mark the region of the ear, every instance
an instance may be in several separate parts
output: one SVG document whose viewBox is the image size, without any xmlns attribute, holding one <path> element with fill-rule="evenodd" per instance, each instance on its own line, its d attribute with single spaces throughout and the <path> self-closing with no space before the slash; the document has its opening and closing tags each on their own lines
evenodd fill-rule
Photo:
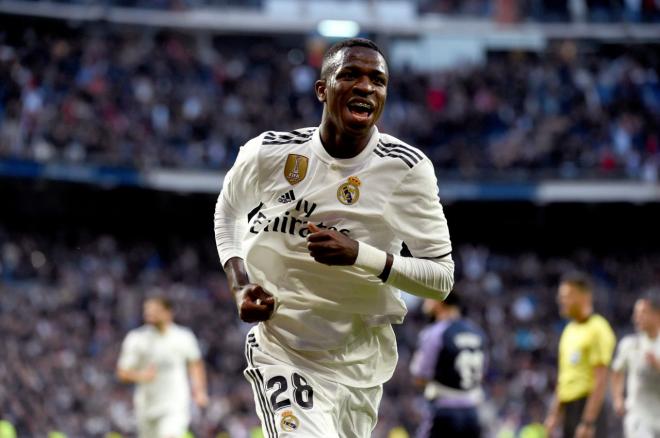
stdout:
<svg viewBox="0 0 660 438">
<path fill-rule="evenodd" d="M 315 82 L 315 91 L 317 98 L 320 102 L 325 103 L 326 101 L 326 82 L 324 79 L 320 79 Z"/>
</svg>

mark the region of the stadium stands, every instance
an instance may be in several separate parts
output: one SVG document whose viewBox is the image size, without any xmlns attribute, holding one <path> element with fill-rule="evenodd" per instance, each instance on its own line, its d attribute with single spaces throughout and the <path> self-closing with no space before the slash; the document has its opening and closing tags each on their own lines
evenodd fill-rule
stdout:
<svg viewBox="0 0 660 438">
<path fill-rule="evenodd" d="M 315 59 L 305 56 L 304 48 L 285 39 L 240 37 L 204 38 L 172 33 L 146 33 L 104 28 L 60 31 L 29 28 L 0 36 L 0 157 L 26 159 L 41 162 L 91 163 L 141 168 L 227 169 L 241 143 L 263 131 L 316 125 L 320 110 L 311 89 L 317 74 Z M 660 159 L 657 121 L 660 114 L 660 84 L 657 77 L 658 59 L 644 45 L 608 45 L 568 41 L 538 53 L 511 51 L 491 54 L 484 64 L 467 64 L 444 71 L 425 73 L 406 68 L 393 72 L 388 105 L 381 128 L 425 150 L 446 178 L 626 178 L 656 181 Z"/>
<path fill-rule="evenodd" d="M 70 436 L 99 436 L 110 431 L 131 432 L 130 389 L 114 380 L 114 368 L 121 340 L 126 331 L 141 323 L 140 303 L 144 296 L 155 293 L 167 295 L 175 300 L 178 320 L 194 328 L 201 341 L 210 374 L 211 408 L 193 423 L 198 437 L 226 431 L 237 437 L 257 423 L 252 411 L 250 387 L 241 380 L 243 340 L 248 326 L 239 321 L 223 276 L 213 262 L 206 261 L 195 248 L 205 244 L 192 241 L 172 252 L 138 240 L 124 245 L 111 236 L 82 233 L 72 240 L 54 239 L 50 236 L 0 232 L 0 331 L 4 336 L 0 348 L 0 412 L 26 436 L 43 436 L 46 430 L 58 429 Z M 629 328 L 630 309 L 637 293 L 656 279 L 654 270 L 660 263 L 660 254 L 625 259 L 582 252 L 559 257 L 543 257 L 530 252 L 508 253 L 490 252 L 483 247 L 464 245 L 457 252 L 458 271 L 456 291 L 466 298 L 468 314 L 483 326 L 491 339 L 487 389 L 490 397 L 491 426 L 494 431 L 513 423 L 517 427 L 539 420 L 552 389 L 555 348 L 561 325 L 554 302 L 556 281 L 561 272 L 585 266 L 599 282 L 598 309 L 612 320 L 619 331 Z M 400 425 L 412 432 L 419 419 L 420 395 L 411 387 L 406 365 L 424 320 L 414 300 L 410 300 L 411 311 L 405 324 L 397 328 L 401 360 L 393 380 L 387 384 L 376 437 Z"/>
</svg>

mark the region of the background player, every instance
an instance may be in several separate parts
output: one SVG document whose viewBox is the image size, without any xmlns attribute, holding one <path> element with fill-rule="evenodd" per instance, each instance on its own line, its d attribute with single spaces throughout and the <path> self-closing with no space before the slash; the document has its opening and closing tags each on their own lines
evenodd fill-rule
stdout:
<svg viewBox="0 0 660 438">
<path fill-rule="evenodd" d="M 563 277 L 559 285 L 558 300 L 561 315 L 571 320 L 564 329 L 559 342 L 559 365 L 556 396 L 545 423 L 547 430 L 551 435 L 556 426 L 563 422 L 563 438 L 586 438 L 607 436 L 605 416 L 602 408 L 607 386 L 608 369 L 616 341 L 615 336 L 608 322 L 601 316 L 593 312 L 593 287 L 590 279 L 582 273 L 571 273 Z"/>
<path fill-rule="evenodd" d="M 129 332 L 123 342 L 117 368 L 117 376 L 122 382 L 138 384 L 134 396 L 134 405 L 137 421 L 139 438 L 180 438 L 186 431 L 190 421 L 190 395 L 191 391 L 186 374 L 190 375 L 193 399 L 198 406 L 205 407 L 208 403 L 205 369 L 196 337 L 189 329 L 173 323 L 172 303 L 167 299 L 153 296 L 145 301 L 143 311 L 144 320 L 146 324 Z"/>
<path fill-rule="evenodd" d="M 437 193 L 437 182 L 431 162 L 421 151 L 377 130 L 375 125 L 382 113 L 387 95 L 388 67 L 380 49 L 370 40 L 354 39 L 339 42 L 327 51 L 314 91 L 324 107 L 320 126 L 283 133 L 267 132 L 245 144 L 226 178 L 216 206 L 215 225 L 217 249 L 232 290 L 236 292 L 241 318 L 246 322 L 264 321 L 249 333 L 246 354 L 249 366 L 245 373 L 252 383 L 264 433 L 271 438 L 294 432 L 306 437 L 369 437 L 376 424 L 383 383 L 391 377 L 397 360 L 396 342 L 391 324 L 402 322 L 406 309 L 398 288 L 420 296 L 444 299 L 453 286 L 453 260 L 448 228 Z M 396 257 L 405 241 L 413 257 Z M 244 220 L 251 210 L 249 225 Z"/>
<path fill-rule="evenodd" d="M 626 438 L 660 438 L 660 357 L 660 297 L 657 292 L 639 300 L 635 304 L 633 318 L 637 333 L 626 336 L 620 341 L 612 367 L 612 391 L 614 406 L 617 414 L 621 416 L 625 413 L 624 424 L 624 433 Z M 626 395 L 624 403 L 624 388 Z"/>
<path fill-rule="evenodd" d="M 417 433 L 417 438 L 452 437 L 481 437 L 481 431 L 477 409 L 479 403 L 483 400 L 482 381 L 485 369 L 485 337 L 481 329 L 472 322 L 462 316 L 458 293 L 451 293 L 444 302 L 427 299 L 424 303 L 424 311 L 434 317 L 435 322 L 420 333 L 418 347 L 411 362 L 410 369 L 417 385 L 424 388 L 424 394 L 429 403 L 425 418 Z"/>
</svg>

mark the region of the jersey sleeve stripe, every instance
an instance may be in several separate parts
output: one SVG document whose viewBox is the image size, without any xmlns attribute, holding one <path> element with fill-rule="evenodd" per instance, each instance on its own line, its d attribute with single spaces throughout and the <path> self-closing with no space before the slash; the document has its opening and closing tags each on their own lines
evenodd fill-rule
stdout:
<svg viewBox="0 0 660 438">
<path fill-rule="evenodd" d="M 403 149 L 409 152 L 415 156 L 418 160 L 422 160 L 423 156 L 417 151 L 413 148 L 407 145 L 395 143 L 385 143 L 384 141 L 380 140 L 380 144 L 384 146 L 389 148 L 390 147 L 399 149 Z"/>
<path fill-rule="evenodd" d="M 394 152 L 405 155 L 409 158 L 414 165 L 416 165 L 420 160 L 416 159 L 414 155 L 409 151 L 404 149 L 394 148 L 388 148 L 384 147 L 381 143 L 376 147 L 379 149 L 383 152 L 387 154 L 388 153 L 394 153 Z"/>
<path fill-rule="evenodd" d="M 408 160 L 408 158 L 399 154 L 392 152 L 386 154 L 377 149 L 374 149 L 374 153 L 379 156 L 385 158 L 385 157 L 398 158 L 400 159 L 410 168 L 414 167 L 413 163 Z"/>
<path fill-rule="evenodd" d="M 282 141 L 276 140 L 266 140 L 261 143 L 264 145 L 276 145 L 297 144 L 303 144 L 310 141 L 312 139 L 308 138 L 300 138 L 302 139 L 290 140 L 286 140 Z"/>
<path fill-rule="evenodd" d="M 293 136 L 285 134 L 281 134 L 283 135 L 266 135 L 264 138 L 267 140 L 291 140 L 311 137 L 312 134 L 296 135 Z"/>
<path fill-rule="evenodd" d="M 411 146 L 405 145 L 407 144 L 397 143 L 385 143 L 382 139 L 380 142 L 383 146 L 397 148 L 406 150 L 415 156 L 419 160 L 423 160 L 424 156 L 421 154 Z"/>
<path fill-rule="evenodd" d="M 268 132 L 264 138 L 267 140 L 292 140 L 297 139 L 308 138 L 312 136 L 314 132 L 300 133 L 296 131 L 292 131 L 291 133 L 280 133 Z"/>
<path fill-rule="evenodd" d="M 378 146 L 383 150 L 390 151 L 394 151 L 407 154 L 415 163 L 415 164 L 419 162 L 422 158 L 416 152 L 411 149 L 407 148 L 403 145 L 387 144 L 380 142 Z"/>
</svg>

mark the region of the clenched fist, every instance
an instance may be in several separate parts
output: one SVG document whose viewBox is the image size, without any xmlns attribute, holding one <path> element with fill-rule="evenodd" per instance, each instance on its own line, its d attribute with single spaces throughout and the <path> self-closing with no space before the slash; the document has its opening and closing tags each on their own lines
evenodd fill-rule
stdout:
<svg viewBox="0 0 660 438">
<path fill-rule="evenodd" d="M 308 227 L 310 233 L 307 237 L 307 247 L 311 256 L 318 262 L 328 265 L 353 265 L 357 258 L 359 247 L 358 242 L 335 230 L 326 229 L 322 229 L 309 222 Z"/>
<path fill-rule="evenodd" d="M 243 286 L 239 291 L 239 315 L 241 320 L 248 323 L 264 321 L 268 320 L 272 314 L 274 309 L 275 301 L 274 297 L 259 285 L 251 283 Z"/>
</svg>

